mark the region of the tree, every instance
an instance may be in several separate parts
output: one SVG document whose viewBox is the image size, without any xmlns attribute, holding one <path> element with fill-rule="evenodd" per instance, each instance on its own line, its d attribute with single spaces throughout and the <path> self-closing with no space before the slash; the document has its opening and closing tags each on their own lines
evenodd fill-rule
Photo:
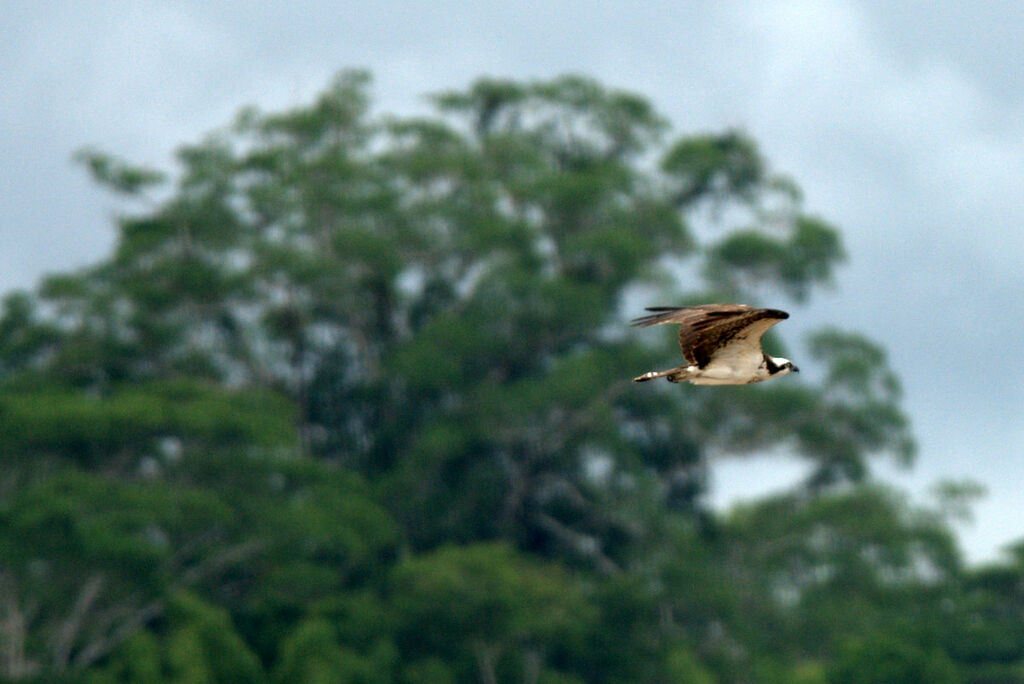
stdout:
<svg viewBox="0 0 1024 684">
<path fill-rule="evenodd" d="M 289 403 L 258 392 L 243 394 L 179 382 L 119 389 L 106 398 L 77 395 L 66 390 L 6 395 L 3 406 L 5 476 L 0 515 L 0 604 L 7 627 L 0 656 L 0 672 L 13 679 L 38 673 L 50 676 L 82 671 L 114 654 L 167 613 L 183 590 L 192 591 L 232 612 L 248 631 L 246 638 L 259 645 L 308 604 L 362 580 L 393 552 L 397 531 L 384 510 L 372 500 L 358 476 L 327 464 L 299 459 Z M 146 655 L 145 639 L 125 646 L 135 655 Z M 172 639 L 193 639 L 187 630 Z"/>
<path fill-rule="evenodd" d="M 1009 547 L 1006 560 L 970 570 L 962 580 L 962 593 L 952 605 L 952 609 L 943 634 L 942 644 L 949 655 L 967 675 L 970 682 L 1008 682 L 1017 680 L 1024 676 L 1024 631 L 1021 618 L 1024 614 L 1024 543 L 1018 542 Z"/>
<path fill-rule="evenodd" d="M 243 643 L 276 678 L 393 675 L 407 680 L 517 677 L 573 681 L 638 681 L 681 676 L 749 679 L 768 645 L 738 619 L 750 596 L 715 578 L 725 568 L 746 592 L 784 569 L 768 562 L 740 522 L 718 520 L 705 504 L 708 457 L 787 449 L 810 460 L 813 474 L 791 498 L 794 530 L 821 516 L 843 536 L 846 510 L 832 498 L 869 479 L 869 458 L 881 453 L 909 463 L 914 451 L 895 378 L 880 347 L 856 333 L 824 329 L 810 338 L 806 354 L 821 372 L 751 388 L 633 387 L 636 370 L 678 354 L 671 336 L 635 335 L 625 323 L 637 305 L 718 300 L 799 304 L 828 282 L 844 255 L 838 230 L 804 211 L 796 184 L 772 171 L 752 140 L 739 131 L 670 138 L 667 123 L 644 98 L 576 76 L 526 83 L 489 79 L 434 97 L 435 115 L 415 118 L 373 115 L 365 72 L 344 72 L 310 105 L 279 113 L 244 110 L 233 125 L 179 151 L 176 179 L 87 149 L 78 156 L 99 182 L 128 199 L 114 254 L 92 268 L 47 278 L 36 292 L 9 295 L 0 314 L 0 418 L 13 428 L 0 434 L 4 463 L 16 466 L 0 494 L 0 515 L 29 535 L 0 554 L 8 606 L 39 601 L 66 615 L 95 573 L 124 579 L 124 596 L 162 616 L 183 595 L 227 612 Z M 143 619 L 107 629 L 105 646 L 80 666 L 138 657 L 138 672 L 169 668 L 200 633 Z M 896 548 L 923 533 L 885 501 L 856 489 L 855 497 Z M 39 560 L 65 568 L 70 587 L 25 587 Z M 441 625 L 449 640 L 422 649 L 410 635 L 425 623 Z M 934 538 L 927 550 L 953 575 L 956 555 Z M 30 658 L 14 648 L 7 668 L 53 660 L 43 647 Z M 540 604 L 574 619 L 547 624 L 530 617 Z M 854 554 L 832 558 L 856 575 L 875 577 Z M 769 625 L 789 618 L 768 603 L 753 606 Z M 35 623 L 25 644 L 46 644 L 49 627 Z M 194 516 L 174 517 L 178 504 L 203 501 Z M 798 667 L 772 661 L 763 666 L 790 676 Z M 79 633 L 70 659 L 90 649 Z M 395 621 L 361 619 L 394 609 Z M 765 342 L 776 353 L 783 343 L 774 333 Z M 167 546 L 144 542 L 153 529 Z M 226 623 L 205 612 L 204 625 Z"/>
<path fill-rule="evenodd" d="M 791 649 L 789 658 L 828 661 L 842 653 L 854 657 L 842 649 L 862 640 L 886 639 L 940 652 L 944 626 L 948 620 L 941 603 L 953 601 L 961 563 L 952 534 L 936 510 L 912 505 L 895 492 L 877 485 L 863 485 L 847 491 L 814 497 L 783 495 L 737 508 L 726 521 L 729 561 L 721 571 L 740 585 L 742 614 L 737 614 L 736 632 L 747 629 L 743 642 L 758 649 L 764 657 L 776 657 L 783 649 Z M 772 625 L 772 629 L 746 627 Z"/>
</svg>

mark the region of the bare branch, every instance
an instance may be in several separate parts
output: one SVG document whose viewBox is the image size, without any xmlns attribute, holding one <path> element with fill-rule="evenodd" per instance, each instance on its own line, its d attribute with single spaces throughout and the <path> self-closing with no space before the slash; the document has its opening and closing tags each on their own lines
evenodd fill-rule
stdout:
<svg viewBox="0 0 1024 684">
<path fill-rule="evenodd" d="M 24 612 L 18 604 L 14 580 L 6 573 L 0 570 L 0 674 L 5 679 L 13 680 L 30 676 L 38 670 L 38 664 L 27 659 L 25 652 L 28 621 Z"/>
<path fill-rule="evenodd" d="M 265 546 L 263 541 L 254 539 L 229 547 L 218 554 L 182 572 L 181 577 L 183 584 L 189 585 L 208 577 L 225 568 L 237 563 L 247 560 Z"/>
<path fill-rule="evenodd" d="M 481 681 L 485 684 L 497 684 L 497 678 L 495 668 L 495 662 L 498 648 L 494 647 L 489 647 L 485 644 L 477 641 L 474 645 L 474 654 L 476 659 Z"/>
<path fill-rule="evenodd" d="M 52 663 L 55 670 L 61 671 L 67 666 L 72 648 L 81 631 L 84 619 L 92 608 L 98 597 L 104 581 L 104 577 L 100 572 L 88 578 L 83 584 L 68 615 L 59 625 L 56 629 L 52 641 Z"/>
<path fill-rule="evenodd" d="M 563 544 L 581 556 L 591 561 L 600 572 L 606 575 L 616 575 L 622 571 L 615 563 L 602 552 L 599 540 L 592 536 L 583 534 L 573 530 L 548 514 L 539 513 L 535 515 L 538 526 L 556 538 Z"/>
<path fill-rule="evenodd" d="M 133 636 L 152 620 L 162 614 L 164 610 L 164 605 L 162 601 L 157 599 L 141 607 L 128 619 L 123 622 L 108 635 L 95 638 L 77 653 L 70 664 L 76 669 L 84 669 L 107 655 L 122 643 Z"/>
</svg>

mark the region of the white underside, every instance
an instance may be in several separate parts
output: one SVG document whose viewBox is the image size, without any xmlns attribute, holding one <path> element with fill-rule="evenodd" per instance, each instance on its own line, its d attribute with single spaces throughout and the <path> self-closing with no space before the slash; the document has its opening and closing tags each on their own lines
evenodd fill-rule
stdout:
<svg viewBox="0 0 1024 684">
<path fill-rule="evenodd" d="M 689 382 L 696 385 L 743 385 L 762 381 L 772 377 L 765 366 L 758 366 L 752 370 L 748 367 L 738 367 L 717 363 L 712 363 L 702 369 L 695 365 L 683 366 L 663 371 L 651 371 L 634 379 L 639 382 L 664 377 L 673 382 Z M 785 370 L 780 372 L 785 375 Z"/>
<path fill-rule="evenodd" d="M 702 385 L 719 385 L 746 384 L 763 380 L 769 376 L 759 344 L 755 347 L 744 343 L 743 338 L 738 338 L 735 343 L 720 349 L 709 364 L 702 369 L 694 365 L 687 367 L 687 380 L 693 384 Z"/>
<path fill-rule="evenodd" d="M 682 379 L 696 385 L 728 385 L 747 384 L 764 380 L 770 377 L 765 369 L 755 373 L 745 372 L 741 373 L 731 368 L 713 368 L 709 366 L 702 370 L 694 366 L 687 368 L 688 376 Z"/>
<path fill-rule="evenodd" d="M 685 369 L 685 376 L 680 377 L 680 381 L 687 381 L 696 385 L 726 385 L 747 384 L 764 380 L 770 377 L 767 369 L 762 366 L 748 367 L 750 366 L 737 367 L 720 363 L 711 363 L 702 370 L 695 366 L 690 366 Z"/>
</svg>

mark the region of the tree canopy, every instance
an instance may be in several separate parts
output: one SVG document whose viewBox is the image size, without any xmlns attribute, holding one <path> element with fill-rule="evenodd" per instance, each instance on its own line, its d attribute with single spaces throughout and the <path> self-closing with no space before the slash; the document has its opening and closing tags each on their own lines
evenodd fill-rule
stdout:
<svg viewBox="0 0 1024 684">
<path fill-rule="evenodd" d="M 636 372 L 679 355 L 670 334 L 636 334 L 624 323 L 644 304 L 728 301 L 798 306 L 828 284 L 845 256 L 839 229 L 804 209 L 797 183 L 775 171 L 742 130 L 677 136 L 648 100 L 577 75 L 530 83 L 482 78 L 465 90 L 433 95 L 431 116 L 380 115 L 372 111 L 369 74 L 346 70 L 313 102 L 281 113 L 244 109 L 231 125 L 179 150 L 174 173 L 140 168 L 90 147 L 75 155 L 99 183 L 124 198 L 114 253 L 93 267 L 46 278 L 35 291 L 7 294 L 0 317 L 0 625 L 0 676 L 13 680 L 64 678 L 86 681 L 619 682 L 652 681 L 988 681 L 1020 675 L 1024 654 L 1018 595 L 1024 573 L 1020 563 L 974 572 L 964 569 L 943 507 L 912 504 L 870 475 L 874 458 L 911 464 L 915 450 L 897 379 L 879 345 L 857 331 L 824 329 L 793 349 L 808 377 L 737 388 L 632 385 Z M 719 514 L 708 507 L 709 460 L 772 453 L 805 458 L 809 476 L 786 493 Z M 765 341 L 777 353 L 785 342 L 774 332 Z"/>
</svg>

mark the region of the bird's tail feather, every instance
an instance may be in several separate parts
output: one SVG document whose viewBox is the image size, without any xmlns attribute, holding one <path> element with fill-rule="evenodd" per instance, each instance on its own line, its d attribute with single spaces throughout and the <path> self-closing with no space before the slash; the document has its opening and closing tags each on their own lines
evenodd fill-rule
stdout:
<svg viewBox="0 0 1024 684">
<path fill-rule="evenodd" d="M 679 374 L 683 367 L 675 368 L 663 371 L 651 371 L 638 376 L 633 379 L 634 382 L 643 382 L 654 379 Z"/>
</svg>

